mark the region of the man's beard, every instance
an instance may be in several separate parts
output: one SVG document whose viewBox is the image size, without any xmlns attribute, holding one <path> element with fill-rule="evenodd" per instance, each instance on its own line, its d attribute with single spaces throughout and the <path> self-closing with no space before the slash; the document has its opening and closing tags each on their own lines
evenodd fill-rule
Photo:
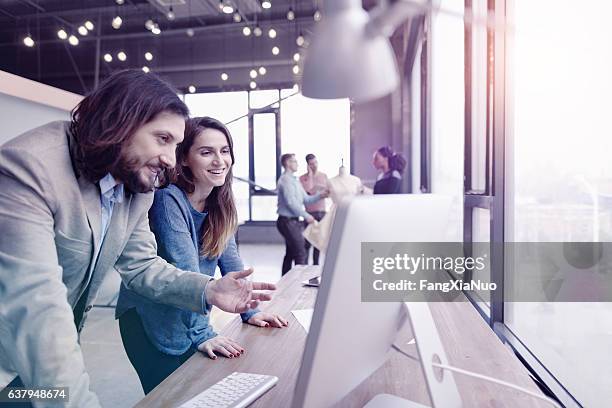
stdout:
<svg viewBox="0 0 612 408">
<path fill-rule="evenodd" d="M 154 178 L 142 177 L 141 171 L 146 164 L 141 165 L 137 159 L 131 159 L 127 157 L 122 157 L 119 161 L 113 175 L 124 183 L 125 187 L 130 191 L 134 193 L 146 193 L 154 191 L 155 187 L 161 185 L 165 179 L 165 171 L 163 170 Z M 158 167 L 163 168 L 160 164 Z"/>
</svg>

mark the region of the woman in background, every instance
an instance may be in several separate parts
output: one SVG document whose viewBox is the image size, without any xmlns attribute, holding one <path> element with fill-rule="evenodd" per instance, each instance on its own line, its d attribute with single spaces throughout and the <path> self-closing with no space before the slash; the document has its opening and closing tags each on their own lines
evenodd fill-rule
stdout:
<svg viewBox="0 0 612 408">
<path fill-rule="evenodd" d="M 160 256 L 183 270 L 194 271 L 213 276 L 217 265 L 223 275 L 233 271 L 242 271 L 244 267 L 238 252 L 234 236 L 237 226 L 237 214 L 232 191 L 232 167 L 234 163 L 233 142 L 228 129 L 220 122 L 211 118 L 204 117 L 187 120 L 184 140 L 177 148 L 177 164 L 168 177 L 176 183 L 156 191 L 154 201 L 149 213 L 150 227 L 155 236 Z M 116 311 L 125 350 L 140 379 L 144 392 L 148 393 L 198 350 L 215 360 L 219 354 L 228 358 L 238 357 L 246 350 L 231 338 L 217 335 L 209 323 L 210 306 L 205 315 L 152 302 L 122 285 Z M 279 315 L 253 309 L 241 315 L 243 322 L 262 327 L 283 327 L 288 325 L 287 321 Z"/>
<path fill-rule="evenodd" d="M 372 162 L 373 166 L 380 172 L 374 187 L 374 194 L 396 194 L 401 193 L 401 185 L 402 175 L 407 163 L 405 159 L 401 153 L 395 153 L 389 146 L 385 146 L 378 149 L 374 154 Z"/>
</svg>

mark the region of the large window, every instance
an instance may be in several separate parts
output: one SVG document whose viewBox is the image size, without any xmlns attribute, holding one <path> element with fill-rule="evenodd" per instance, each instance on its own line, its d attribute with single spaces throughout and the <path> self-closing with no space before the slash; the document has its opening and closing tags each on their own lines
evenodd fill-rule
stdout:
<svg viewBox="0 0 612 408">
<path fill-rule="evenodd" d="M 253 166 L 253 183 L 273 191 L 276 184 L 277 152 L 277 137 L 280 142 L 280 153 L 295 153 L 299 163 L 298 175 L 306 172 L 305 155 L 312 152 L 317 156 L 320 170 L 332 177 L 338 174 L 338 169 L 343 160 L 345 167 L 350 168 L 350 104 L 348 100 L 334 100 L 328 101 L 305 98 L 294 89 L 244 92 L 208 93 L 203 94 L 185 95 L 185 101 L 191 111 L 192 116 L 210 116 L 218 119 L 227 124 L 234 139 L 236 163 L 234 169 L 234 175 L 248 181 L 250 177 L 249 166 Z M 239 180 L 234 180 L 233 186 L 237 204 L 239 219 L 242 223 L 247 220 L 264 221 L 276 219 L 276 196 L 250 194 L 249 183 Z M 253 150 L 253 163 L 250 163 L 249 150 Z M 253 144 L 249 145 L 249 135 L 252 131 Z M 284 99 L 279 103 L 279 97 Z"/>
<path fill-rule="evenodd" d="M 463 188 L 464 107 L 464 90 L 464 24 L 461 18 L 443 13 L 431 16 L 431 34 L 429 38 L 431 42 L 431 125 L 431 184 L 433 193 L 449 195 L 455 197 L 454 218 L 449 225 L 449 237 L 460 243 L 463 236 L 463 218 L 462 214 Z M 463 14 L 464 0 L 442 0 L 440 4 L 440 8 Z"/>
<path fill-rule="evenodd" d="M 612 48 L 610 42 L 612 30 L 607 18 L 612 14 L 612 2 L 601 0 L 578 2 L 566 0 L 541 0 L 536 2 L 514 1 L 514 29 L 512 55 L 508 69 L 512 73 L 513 115 L 508 117 L 508 145 L 512 153 L 508 163 L 507 196 L 507 240 L 536 242 L 563 241 L 612 241 L 612 161 L 609 156 L 612 149 L 612 124 L 609 111 L 612 88 Z M 608 407 L 612 397 L 612 361 L 609 354 L 612 341 L 612 303 L 570 303 L 550 302 L 546 303 L 506 303 L 505 323 L 550 373 L 585 407 Z M 544 254 L 518 254 L 512 261 L 513 265 L 506 270 L 506 282 L 511 284 L 529 278 L 526 273 L 534 268 L 541 272 L 552 266 Z M 548 289 L 555 296 L 580 289 L 580 280 L 567 279 Z M 610 276 L 587 270 L 582 272 L 596 279 L 609 280 Z M 572 268 L 568 263 L 558 262 L 557 268 Z"/>
</svg>

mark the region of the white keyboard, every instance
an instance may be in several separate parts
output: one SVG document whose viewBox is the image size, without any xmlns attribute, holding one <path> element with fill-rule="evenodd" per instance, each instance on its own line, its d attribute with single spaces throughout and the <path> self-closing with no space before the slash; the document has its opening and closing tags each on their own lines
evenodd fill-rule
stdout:
<svg viewBox="0 0 612 408">
<path fill-rule="evenodd" d="M 243 408 L 248 406 L 278 382 L 278 377 L 266 375 L 234 372 L 183 404 L 178 408 Z"/>
</svg>

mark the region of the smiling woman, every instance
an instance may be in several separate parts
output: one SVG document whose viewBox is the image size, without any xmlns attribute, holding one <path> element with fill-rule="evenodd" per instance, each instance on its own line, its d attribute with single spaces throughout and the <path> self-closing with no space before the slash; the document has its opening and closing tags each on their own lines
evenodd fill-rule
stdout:
<svg viewBox="0 0 612 408">
<path fill-rule="evenodd" d="M 237 224 L 237 217 L 232 190 L 232 169 L 234 162 L 233 141 L 227 128 L 218 120 L 207 117 L 190 119 L 187 123 L 184 140 L 178 146 L 176 153 L 177 166 L 169 173 L 173 183 L 156 192 L 154 202 L 149 213 L 150 224 L 158 245 L 158 254 L 169 262 L 181 268 L 213 276 L 218 265 L 222 275 L 243 269 L 243 263 L 238 253 L 234 237 Z M 131 362 L 138 374 L 145 394 L 151 390 L 195 352 L 200 350 L 214 360 L 219 355 L 231 358 L 240 356 L 244 351 L 243 347 L 231 339 L 217 335 L 209 324 L 208 316 L 151 302 L 122 286 L 117 306 L 117 311 L 123 344 Z M 241 315 L 244 322 L 263 327 L 282 327 L 287 325 L 287 321 L 277 314 L 261 312 L 255 309 Z M 175 143 L 175 139 L 163 140 L 154 149 L 164 148 Z"/>
</svg>

